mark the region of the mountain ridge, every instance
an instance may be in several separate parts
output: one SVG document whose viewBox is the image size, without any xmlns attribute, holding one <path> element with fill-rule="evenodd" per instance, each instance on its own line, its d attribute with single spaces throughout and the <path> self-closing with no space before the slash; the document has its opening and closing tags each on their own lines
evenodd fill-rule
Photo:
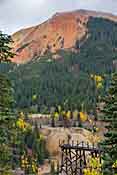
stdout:
<svg viewBox="0 0 117 175">
<path fill-rule="evenodd" d="M 109 13 L 98 12 L 94 11 L 84 10 L 80 9 L 82 10 L 77 10 L 69 12 L 62 12 L 54 14 L 51 18 L 41 24 L 29 28 L 23 29 L 13 34 L 12 37 L 14 41 L 13 47 L 13 51 L 17 54 L 16 55 L 12 60 L 14 62 L 20 64 L 25 63 L 35 58 L 39 57 L 43 55 L 47 52 L 49 51 L 55 55 L 56 57 L 56 51 L 62 49 L 74 49 L 75 44 L 77 40 L 81 40 L 87 33 L 87 23 L 90 17 L 99 17 L 103 18 L 117 22 L 117 16 L 113 15 Z"/>
</svg>

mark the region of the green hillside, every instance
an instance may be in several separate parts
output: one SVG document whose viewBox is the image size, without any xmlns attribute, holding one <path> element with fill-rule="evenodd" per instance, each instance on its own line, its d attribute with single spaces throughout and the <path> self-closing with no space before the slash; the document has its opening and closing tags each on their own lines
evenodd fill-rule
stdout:
<svg viewBox="0 0 117 175">
<path fill-rule="evenodd" d="M 75 47 L 81 51 L 78 53 L 74 53 L 70 51 L 61 50 L 57 52 L 63 57 L 59 60 L 53 60 L 51 53 L 49 53 L 38 60 L 35 60 L 29 63 L 23 65 L 5 64 L 0 64 L 0 72 L 7 74 L 12 81 L 15 93 L 16 107 L 21 109 L 27 108 L 34 112 L 48 112 L 52 106 L 56 106 L 60 105 L 67 109 L 77 109 L 81 110 L 81 108 L 89 112 L 95 111 L 96 102 L 100 100 L 100 97 L 104 95 L 109 86 L 110 82 L 111 74 L 115 66 L 113 63 L 117 56 L 117 23 L 105 19 L 99 18 L 90 18 L 90 19 L 87 25 L 88 29 L 88 39 L 83 38 L 82 41 L 77 41 Z M 94 80 L 96 76 L 102 79 L 98 82 L 95 82 L 98 80 Z"/>
</svg>

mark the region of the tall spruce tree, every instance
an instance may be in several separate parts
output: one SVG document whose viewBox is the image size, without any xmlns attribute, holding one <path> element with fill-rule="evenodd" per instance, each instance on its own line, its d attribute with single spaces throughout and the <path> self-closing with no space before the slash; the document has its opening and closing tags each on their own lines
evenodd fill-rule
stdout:
<svg viewBox="0 0 117 175">
<path fill-rule="evenodd" d="M 14 54 L 11 50 L 13 49 L 10 47 L 10 43 L 12 43 L 13 42 L 11 36 L 10 36 L 6 34 L 3 34 L 0 30 L 0 62 L 7 62 L 11 60 L 8 58 L 13 58 Z"/>
<path fill-rule="evenodd" d="M 106 123 L 106 128 L 107 130 L 105 134 L 105 139 L 101 144 L 104 151 L 103 158 L 104 161 L 103 170 L 104 175 L 111 175 L 117 173 L 117 166 L 114 170 L 113 164 L 116 162 L 117 158 L 117 74 L 116 72 L 113 76 L 111 86 L 109 90 L 108 96 L 106 96 L 105 101 L 105 106 L 103 111 L 104 113 L 104 120 Z"/>
<path fill-rule="evenodd" d="M 14 121 L 15 119 L 12 112 L 13 112 L 13 100 L 12 89 L 10 81 L 8 80 L 6 76 L 0 74 L 0 174 L 5 175 L 10 174 L 10 172 L 9 172 L 12 168 L 12 157 L 13 152 L 12 147 L 14 135 L 14 128 L 15 130 L 14 123 L 15 123 Z M 13 53 L 11 51 L 11 47 L 9 47 L 9 45 L 11 42 L 12 41 L 10 36 L 1 33 L 0 31 L 0 63 L 9 61 L 9 57 L 13 57 Z"/>
</svg>

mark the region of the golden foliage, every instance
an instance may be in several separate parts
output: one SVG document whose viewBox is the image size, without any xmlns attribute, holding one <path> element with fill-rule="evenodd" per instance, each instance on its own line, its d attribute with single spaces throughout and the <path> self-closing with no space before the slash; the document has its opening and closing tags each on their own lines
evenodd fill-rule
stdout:
<svg viewBox="0 0 117 175">
<path fill-rule="evenodd" d="M 19 118 L 21 119 L 18 119 L 17 124 L 16 122 L 17 126 L 21 129 L 24 129 L 26 126 L 26 124 L 23 119 Z"/>
<path fill-rule="evenodd" d="M 58 111 L 61 112 L 62 108 L 59 104 L 58 109 Z"/>
<path fill-rule="evenodd" d="M 89 167 L 90 168 L 84 169 L 84 175 L 103 175 L 100 170 L 101 170 L 102 164 L 100 162 L 99 158 L 89 158 Z"/>
<path fill-rule="evenodd" d="M 102 82 L 98 82 L 97 85 L 97 89 L 99 89 L 103 88 L 103 86 Z"/>
<path fill-rule="evenodd" d="M 56 119 L 60 118 L 59 117 L 59 113 L 57 112 L 55 112 L 54 117 Z"/>
<path fill-rule="evenodd" d="M 22 156 L 21 159 L 21 167 L 24 168 L 28 168 L 29 166 L 28 158 L 24 156 Z"/>
<path fill-rule="evenodd" d="M 70 110 L 66 112 L 66 118 L 69 119 L 71 118 L 71 111 Z"/>
<path fill-rule="evenodd" d="M 87 114 L 83 112 L 80 112 L 80 120 L 83 122 L 85 122 L 88 118 Z"/>
<path fill-rule="evenodd" d="M 77 119 L 78 115 L 78 110 L 74 110 L 76 111 L 73 111 L 73 118 L 76 119 Z"/>
<path fill-rule="evenodd" d="M 30 167 L 32 169 L 33 173 L 37 173 L 38 169 L 37 162 L 36 164 L 37 161 L 36 160 L 32 158 L 33 159 L 26 157 L 28 156 L 24 155 L 21 157 L 21 165 L 22 169 L 26 169 L 25 170 L 27 169 L 27 171 Z"/>
<path fill-rule="evenodd" d="M 95 80 L 96 85 L 97 89 L 99 89 L 103 87 L 103 78 L 101 76 L 97 75 L 95 75 L 91 74 L 91 78 Z"/>
<path fill-rule="evenodd" d="M 64 111 L 62 111 L 62 115 L 65 115 L 67 113 Z"/>
<path fill-rule="evenodd" d="M 112 168 L 117 168 L 117 159 L 112 166 Z"/>
<path fill-rule="evenodd" d="M 31 125 L 29 123 L 25 122 L 24 118 L 25 118 L 23 111 L 22 113 L 21 111 L 20 116 L 19 118 L 16 122 L 17 127 L 24 131 L 28 130 L 26 129 L 31 129 Z"/>
<path fill-rule="evenodd" d="M 95 75 L 91 74 L 91 78 L 95 80 L 96 82 L 100 82 L 104 80 L 103 79 L 101 76 L 97 75 Z"/>
</svg>

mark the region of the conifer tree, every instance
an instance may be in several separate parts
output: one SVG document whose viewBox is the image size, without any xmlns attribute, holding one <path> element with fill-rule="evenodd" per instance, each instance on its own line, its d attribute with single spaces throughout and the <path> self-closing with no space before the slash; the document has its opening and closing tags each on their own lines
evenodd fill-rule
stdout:
<svg viewBox="0 0 117 175">
<path fill-rule="evenodd" d="M 104 121 L 106 122 L 106 126 L 107 132 L 105 134 L 105 139 L 101 144 L 104 151 L 103 158 L 104 162 L 103 169 L 104 175 L 110 175 L 116 173 L 117 173 L 117 168 L 115 169 L 113 169 L 113 164 L 116 162 L 117 158 L 117 73 L 115 73 L 112 80 L 111 87 L 110 87 L 108 96 L 105 99 L 105 104 L 103 112 L 104 112 Z"/>
<path fill-rule="evenodd" d="M 10 61 L 9 58 L 13 58 L 14 54 L 11 50 L 13 49 L 10 47 L 10 43 L 12 43 L 13 42 L 11 36 L 10 36 L 6 34 L 3 34 L 0 30 L 0 62 L 6 62 Z"/>
<path fill-rule="evenodd" d="M 10 174 L 9 171 L 10 170 L 12 169 L 12 157 L 13 152 L 12 148 L 13 140 L 15 132 L 14 131 L 15 127 L 14 124 L 15 119 L 13 113 L 13 98 L 12 87 L 10 81 L 4 75 L 0 75 L 0 173 L 3 175 Z M 8 58 L 13 56 L 13 52 L 12 54 L 11 49 L 9 46 L 9 45 L 12 41 L 10 37 L 11 36 L 5 35 L 0 32 L 0 63 L 3 62 L 9 61 Z"/>
</svg>

